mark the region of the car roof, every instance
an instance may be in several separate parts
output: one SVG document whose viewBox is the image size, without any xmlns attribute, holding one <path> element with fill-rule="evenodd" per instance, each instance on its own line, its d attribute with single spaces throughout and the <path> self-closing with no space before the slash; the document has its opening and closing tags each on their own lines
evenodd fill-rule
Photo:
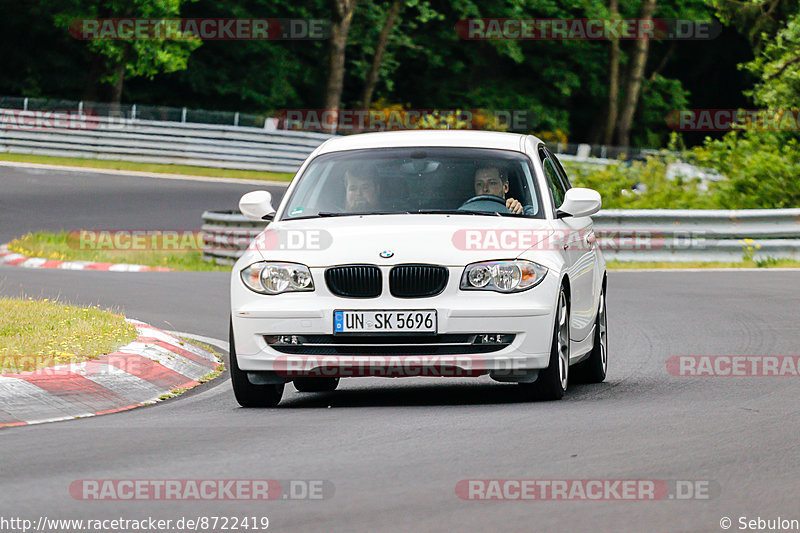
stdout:
<svg viewBox="0 0 800 533">
<path fill-rule="evenodd" d="M 318 154 L 349 150 L 377 148 L 408 147 L 456 147 L 501 149 L 517 151 L 523 151 L 524 141 L 529 137 L 538 143 L 541 142 L 538 138 L 521 134 L 500 132 L 465 130 L 408 130 L 400 131 L 368 133 L 334 137 L 328 140 L 319 147 Z"/>
</svg>

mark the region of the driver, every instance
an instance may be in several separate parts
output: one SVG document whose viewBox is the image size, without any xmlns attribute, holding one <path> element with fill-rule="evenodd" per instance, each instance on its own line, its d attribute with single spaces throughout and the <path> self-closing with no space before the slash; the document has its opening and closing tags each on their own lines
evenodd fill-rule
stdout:
<svg viewBox="0 0 800 533">
<path fill-rule="evenodd" d="M 346 212 L 367 212 L 377 209 L 380 192 L 380 188 L 377 179 L 377 169 L 371 164 L 364 164 L 350 167 L 345 173 L 345 202 Z"/>
<path fill-rule="evenodd" d="M 475 174 L 474 179 L 475 195 L 489 195 L 498 197 L 506 201 L 506 207 L 514 214 L 531 214 L 528 212 L 533 210 L 532 206 L 524 206 L 517 200 L 513 198 L 506 198 L 509 188 L 508 176 L 499 168 L 495 166 L 486 166 L 478 169 Z"/>
</svg>

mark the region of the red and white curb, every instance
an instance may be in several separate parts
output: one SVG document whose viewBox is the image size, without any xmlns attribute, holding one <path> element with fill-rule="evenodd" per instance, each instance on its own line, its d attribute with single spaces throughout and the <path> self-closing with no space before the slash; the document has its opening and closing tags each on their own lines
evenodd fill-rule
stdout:
<svg viewBox="0 0 800 533">
<path fill-rule="evenodd" d="M 200 379 L 218 369 L 220 363 L 215 355 L 199 347 L 180 340 L 173 335 L 144 323 L 128 319 L 138 330 L 138 339 L 116 351 L 94 360 L 19 373 L 0 375 L 0 427 L 27 425 L 85 417 L 127 410 L 158 401 L 161 396 L 179 388 L 187 389 L 198 385 Z"/>
<path fill-rule="evenodd" d="M 136 264 L 114 263 L 106 263 L 86 261 L 65 261 L 34 257 L 30 257 L 17 253 L 8 250 L 8 244 L 0 245 L 0 265 L 18 266 L 28 268 L 50 268 L 72 270 L 84 270 L 126 272 L 161 271 L 171 271 L 171 269 L 164 267 L 156 267 Z"/>
</svg>

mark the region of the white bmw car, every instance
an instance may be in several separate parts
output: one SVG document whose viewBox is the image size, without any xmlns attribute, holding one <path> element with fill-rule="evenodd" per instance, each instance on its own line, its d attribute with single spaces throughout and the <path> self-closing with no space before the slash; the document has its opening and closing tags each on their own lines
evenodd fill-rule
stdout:
<svg viewBox="0 0 800 533">
<path fill-rule="evenodd" d="M 440 130 L 373 133 L 333 138 L 317 148 L 301 166 L 276 211 L 266 190 L 245 194 L 238 205 L 245 217 L 270 223 L 234 265 L 231 284 L 230 371 L 236 400 L 243 406 L 276 406 L 289 382 L 300 392 L 333 391 L 342 377 L 489 376 L 498 381 L 515 383 L 526 399 L 561 399 L 571 381 L 602 382 L 607 371 L 606 264 L 595 240 L 590 216 L 601 208 L 600 194 L 590 189 L 572 188 L 559 161 L 537 137 L 506 133 Z"/>
</svg>

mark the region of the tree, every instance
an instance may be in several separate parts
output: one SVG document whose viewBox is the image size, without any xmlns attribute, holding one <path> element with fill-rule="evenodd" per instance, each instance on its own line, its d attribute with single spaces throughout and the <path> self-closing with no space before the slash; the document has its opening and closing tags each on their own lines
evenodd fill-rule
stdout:
<svg viewBox="0 0 800 533">
<path fill-rule="evenodd" d="M 728 178 L 720 184 L 721 203 L 724 208 L 800 208 L 800 152 L 800 134 L 797 130 L 797 105 L 800 99 L 800 6 L 795 6 L 795 12 L 790 14 L 772 36 L 762 35 L 760 52 L 754 60 L 742 66 L 760 78 L 751 94 L 757 104 L 769 108 L 763 115 L 769 121 L 746 123 L 717 140 L 707 138 L 703 146 L 695 148 L 691 154 L 699 164 L 715 168 Z"/>
<path fill-rule="evenodd" d="M 333 17 L 331 31 L 328 64 L 328 80 L 326 86 L 324 109 L 339 112 L 344 80 L 346 52 L 349 31 L 358 0 L 330 0 Z"/>
<path fill-rule="evenodd" d="M 774 109 L 788 109 L 797 108 L 800 103 L 800 9 L 788 19 L 785 26 L 779 30 L 774 38 L 766 42 L 762 52 L 752 61 L 746 64 L 745 68 L 757 76 L 760 80 L 750 94 L 758 104 Z"/>
<path fill-rule="evenodd" d="M 365 110 L 370 108 L 375 87 L 378 80 L 379 71 L 390 35 L 395 26 L 395 22 L 402 9 L 405 5 L 403 0 L 393 0 L 385 19 L 378 39 L 370 70 L 365 83 L 361 99 L 361 104 Z"/>
<path fill-rule="evenodd" d="M 190 53 L 202 44 L 198 38 L 178 32 L 168 35 L 166 31 L 155 32 L 151 37 L 143 39 L 133 35 L 125 36 L 112 30 L 109 38 L 105 38 L 101 32 L 98 37 L 88 40 L 87 45 L 96 58 L 100 59 L 103 73 L 98 80 L 112 86 L 110 101 L 118 105 L 121 101 L 125 78 L 144 77 L 151 79 L 157 74 L 173 72 L 186 69 Z M 188 0 L 69 0 L 54 17 L 57 26 L 66 29 L 71 28 L 80 31 L 82 19 L 135 19 L 173 19 L 179 16 L 181 5 Z"/>
<path fill-rule="evenodd" d="M 636 109 L 639 101 L 640 91 L 647 61 L 650 38 L 640 38 L 635 41 L 634 49 L 631 60 L 630 72 L 628 76 L 625 97 L 617 127 L 617 139 L 620 146 L 628 146 L 630 142 L 630 134 Z M 640 19 L 646 21 L 651 21 L 656 8 L 656 0 L 643 0 Z"/>
<path fill-rule="evenodd" d="M 612 36 L 609 60 L 608 108 L 603 140 L 605 145 L 611 145 L 613 142 L 614 134 L 616 130 L 618 115 L 619 83 L 619 69 L 621 49 L 618 38 Z M 610 0 L 609 7 L 611 17 L 615 19 L 619 16 L 617 0 Z"/>
<path fill-rule="evenodd" d="M 797 10 L 797 0 L 710 0 L 709 3 L 714 7 L 717 17 L 724 23 L 735 27 L 750 40 L 756 53 L 760 52 L 764 41 L 769 41 L 786 22 L 790 15 Z"/>
</svg>

